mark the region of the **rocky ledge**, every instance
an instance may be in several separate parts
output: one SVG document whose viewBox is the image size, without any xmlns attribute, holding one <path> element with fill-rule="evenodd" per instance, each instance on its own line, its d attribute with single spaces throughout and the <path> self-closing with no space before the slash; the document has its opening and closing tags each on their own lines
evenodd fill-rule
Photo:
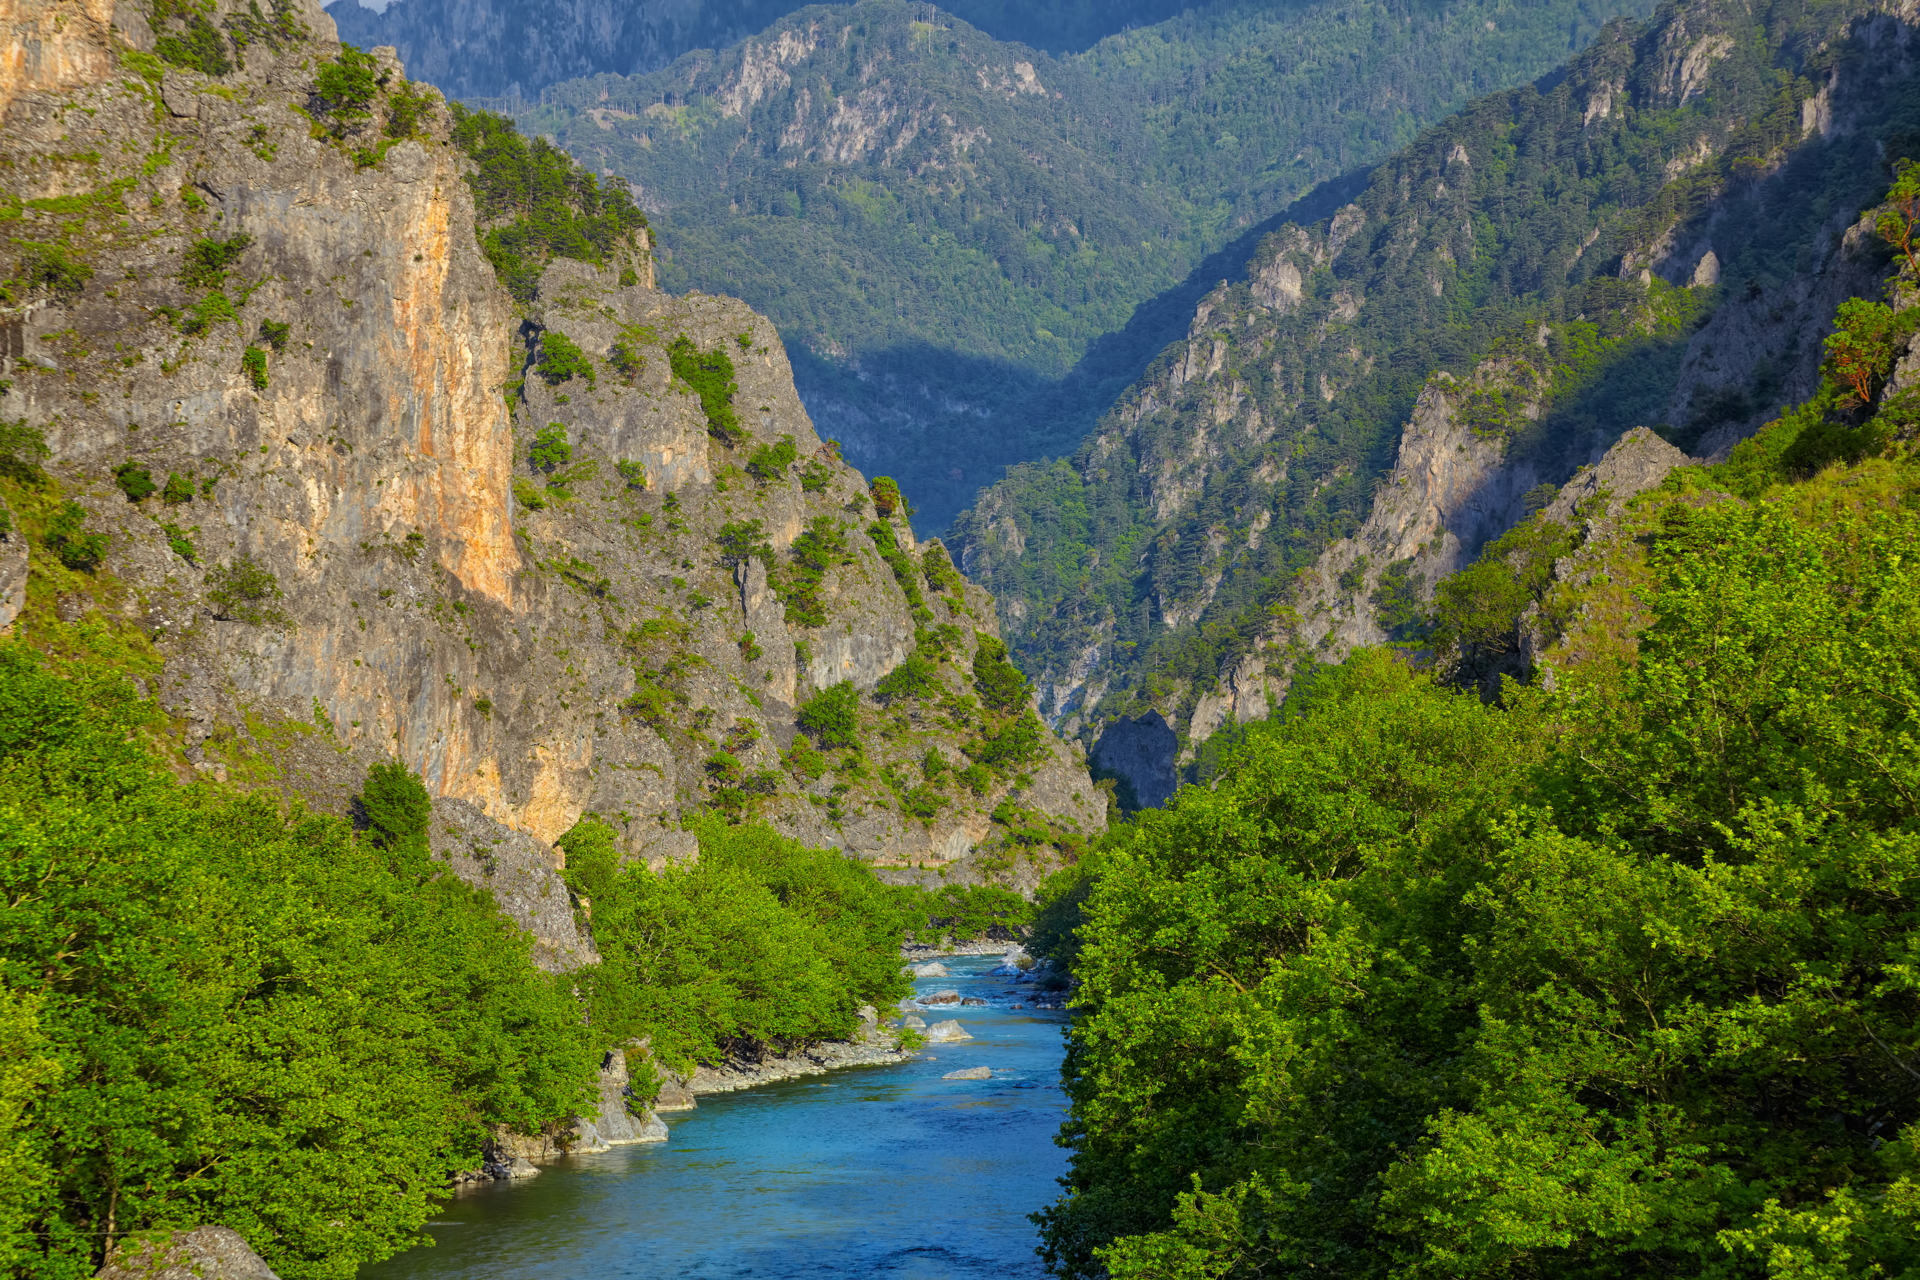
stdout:
<svg viewBox="0 0 1920 1280">
<path fill-rule="evenodd" d="M 700 1064 L 689 1077 L 669 1077 L 656 1102 L 656 1111 L 694 1108 L 697 1096 L 732 1092 L 791 1079 L 819 1075 L 835 1069 L 860 1066 L 893 1065 L 910 1060 L 912 1052 L 902 1048 L 896 1033 L 880 1026 L 876 1010 L 869 1006 L 860 1009 L 861 1026 L 853 1040 L 817 1043 L 783 1055 L 768 1055 L 758 1058 L 731 1056 L 719 1064 Z"/>
</svg>

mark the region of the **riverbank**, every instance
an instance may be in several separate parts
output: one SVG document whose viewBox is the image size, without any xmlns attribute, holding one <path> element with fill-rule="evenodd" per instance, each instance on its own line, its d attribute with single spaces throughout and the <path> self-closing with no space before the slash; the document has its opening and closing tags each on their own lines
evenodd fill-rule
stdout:
<svg viewBox="0 0 1920 1280">
<path fill-rule="evenodd" d="M 853 1040 L 819 1042 L 783 1055 L 771 1055 L 751 1059 L 732 1055 L 720 1064 L 701 1064 L 688 1077 L 668 1076 L 654 1105 L 656 1112 L 694 1109 L 697 1097 L 732 1092 L 852 1067 L 896 1065 L 912 1059 L 913 1051 L 902 1048 L 897 1032 L 881 1026 L 876 1011 L 870 1007 L 860 1009 L 861 1029 Z"/>
<path fill-rule="evenodd" d="M 1010 1007 L 1021 997 L 988 957 L 949 958 L 950 977 L 916 983 L 920 995 L 951 987 L 989 1003 L 953 1009 L 972 1039 L 929 1047 L 867 1071 L 788 1061 L 786 1080 L 699 1096 L 697 1109 L 665 1113 L 669 1141 L 568 1156 L 526 1182 L 495 1183 L 466 1192 L 425 1229 L 437 1242 L 361 1272 L 361 1280 L 496 1280 L 500 1276 L 540 1276 L 542 1280 L 662 1280 L 750 1276 L 762 1280 L 869 1280 L 876 1276 L 938 1280 L 1044 1280 L 1027 1214 L 1057 1194 L 1067 1155 L 1053 1143 L 1066 1107 L 1058 1081 L 1065 1015 Z M 788 1059 L 818 1056 L 861 1068 L 864 1056 L 812 1048 Z"/>
</svg>

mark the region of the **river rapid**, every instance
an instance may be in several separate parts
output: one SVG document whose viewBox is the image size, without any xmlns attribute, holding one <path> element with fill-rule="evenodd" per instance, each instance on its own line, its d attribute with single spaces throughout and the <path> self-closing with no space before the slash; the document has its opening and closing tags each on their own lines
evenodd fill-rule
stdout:
<svg viewBox="0 0 1920 1280">
<path fill-rule="evenodd" d="M 951 977 L 915 981 L 920 994 L 948 988 L 989 1000 L 989 1006 L 927 1010 L 928 1022 L 955 1016 L 975 1039 L 929 1047 L 904 1065 L 856 1068 L 701 1100 L 695 1111 L 665 1114 L 670 1140 L 567 1158 L 530 1180 L 467 1190 L 425 1229 L 433 1243 L 360 1271 L 360 1280 L 491 1280 L 536 1276 L 554 1280 L 773 1277 L 814 1280 L 885 1276 L 916 1280 L 1028 1280 L 1041 1275 L 1029 1213 L 1053 1199 L 1067 1159 L 1053 1141 L 1066 1107 L 1058 1079 L 1066 1014 L 1009 1008 L 1030 990 L 986 974 L 999 957 L 944 958 Z M 981 1066 L 993 1068 L 991 1080 L 943 1081 L 944 1072 Z"/>
</svg>

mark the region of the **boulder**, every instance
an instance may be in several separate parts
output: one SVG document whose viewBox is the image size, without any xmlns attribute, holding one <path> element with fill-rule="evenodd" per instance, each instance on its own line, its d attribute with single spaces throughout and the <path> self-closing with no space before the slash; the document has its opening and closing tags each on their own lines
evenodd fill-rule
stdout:
<svg viewBox="0 0 1920 1280">
<path fill-rule="evenodd" d="M 942 978 L 950 976 L 950 972 L 941 962 L 934 961 L 913 967 L 911 971 L 914 976 L 921 978 Z"/>
<path fill-rule="evenodd" d="M 946 989 L 916 998 L 920 1005 L 953 1005 L 961 1003 L 962 998 L 958 990 Z"/>
<path fill-rule="evenodd" d="M 140 1242 L 115 1250 L 95 1280 L 278 1280 L 277 1276 L 236 1231 L 220 1226 L 203 1226 L 187 1232 L 174 1232 L 170 1243 Z"/>
<path fill-rule="evenodd" d="M 697 1108 L 697 1098 L 689 1086 L 689 1078 L 662 1070 L 660 1088 L 653 1105 L 653 1112 L 689 1110 Z"/>
<path fill-rule="evenodd" d="M 964 1007 L 984 1007 L 988 1002 L 984 999 L 976 997 L 965 997 L 959 1003 Z"/>
<path fill-rule="evenodd" d="M 958 1021 L 949 1019 L 935 1023 L 926 1030 L 925 1037 L 929 1043 L 949 1043 L 973 1039 L 971 1035 L 963 1029 Z"/>
<path fill-rule="evenodd" d="M 924 1029 L 928 1026 L 925 1020 L 917 1016 L 907 1016 L 902 1021 L 902 1026 L 915 1029 Z"/>
<path fill-rule="evenodd" d="M 983 1080 L 992 1078 L 992 1069 L 985 1066 L 981 1066 L 952 1071 L 944 1074 L 941 1078 L 945 1080 Z"/>
</svg>

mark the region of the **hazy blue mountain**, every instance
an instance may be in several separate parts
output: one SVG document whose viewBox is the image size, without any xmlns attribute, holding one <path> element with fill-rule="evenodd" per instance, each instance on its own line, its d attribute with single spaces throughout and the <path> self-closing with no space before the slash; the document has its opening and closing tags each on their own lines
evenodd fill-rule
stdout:
<svg viewBox="0 0 1920 1280">
<path fill-rule="evenodd" d="M 801 7 L 792 0 L 657 0 L 620 4 L 599 0 L 569 0 L 537 4 L 522 0 L 396 0 L 380 12 L 352 0 L 338 0 L 330 9 L 343 39 L 364 47 L 395 45 L 410 73 L 456 96 L 536 95 L 541 88 L 558 80 L 600 73 L 638 74 L 653 70 L 694 49 L 727 47 Z M 1039 4 L 1000 0 L 956 0 L 946 9 L 999 38 L 1054 52 L 1081 50 L 1114 31 L 1164 20 L 1190 7 L 1190 0 L 1061 0 Z"/>
<path fill-rule="evenodd" d="M 935 6 L 905 0 L 803 9 L 723 53 L 695 52 L 646 77 L 595 76 L 554 85 L 520 119 L 593 166 L 632 181 L 662 235 L 662 278 L 670 287 L 739 294 L 775 318 L 790 344 L 809 411 L 863 469 L 899 477 L 927 530 L 939 530 L 1008 464 L 1069 451 L 1158 349 L 1184 329 L 1194 293 L 1237 271 L 1244 249 L 1183 288 L 1210 255 L 1257 230 L 1318 184 L 1378 161 L 1475 96 L 1532 80 L 1581 48 L 1610 16 L 1648 11 L 1648 0 L 1457 1 L 1347 0 L 1212 4 L 1106 38 L 1085 51 L 1056 57 L 1004 41 Z"/>
</svg>

